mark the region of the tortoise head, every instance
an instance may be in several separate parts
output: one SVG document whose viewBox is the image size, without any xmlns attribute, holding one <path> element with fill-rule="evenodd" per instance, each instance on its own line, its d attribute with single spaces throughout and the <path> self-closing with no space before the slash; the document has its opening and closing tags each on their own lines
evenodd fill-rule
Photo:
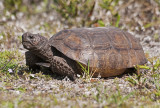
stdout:
<svg viewBox="0 0 160 108">
<path fill-rule="evenodd" d="M 24 47 L 25 48 L 29 50 L 34 50 L 39 49 L 45 45 L 48 41 L 48 39 L 44 37 L 39 34 L 34 34 L 27 32 L 23 34 L 22 37 L 22 43 Z"/>
</svg>

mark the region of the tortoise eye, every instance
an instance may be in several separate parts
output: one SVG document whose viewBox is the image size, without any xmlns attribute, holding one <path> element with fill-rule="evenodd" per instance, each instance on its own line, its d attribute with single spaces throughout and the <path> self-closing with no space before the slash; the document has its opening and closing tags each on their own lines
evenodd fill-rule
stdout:
<svg viewBox="0 0 160 108">
<path fill-rule="evenodd" d="M 33 36 L 31 35 L 28 37 L 31 39 L 33 39 Z"/>
</svg>

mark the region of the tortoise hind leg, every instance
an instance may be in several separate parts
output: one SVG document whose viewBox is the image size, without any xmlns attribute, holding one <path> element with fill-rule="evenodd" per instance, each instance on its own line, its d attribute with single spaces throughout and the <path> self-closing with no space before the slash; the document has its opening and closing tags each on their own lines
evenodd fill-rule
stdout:
<svg viewBox="0 0 160 108">
<path fill-rule="evenodd" d="M 25 51 L 26 65 L 30 67 L 28 68 L 34 70 L 32 71 L 40 70 L 40 66 L 36 65 L 36 63 L 44 62 L 42 59 L 32 53 L 33 52 L 28 51 L 26 53 Z"/>
</svg>

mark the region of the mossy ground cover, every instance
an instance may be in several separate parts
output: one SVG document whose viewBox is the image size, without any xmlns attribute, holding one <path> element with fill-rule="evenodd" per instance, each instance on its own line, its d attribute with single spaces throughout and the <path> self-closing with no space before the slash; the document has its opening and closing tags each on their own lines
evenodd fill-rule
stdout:
<svg viewBox="0 0 160 108">
<path fill-rule="evenodd" d="M 80 0 L 71 0 L 63 2 L 55 0 L 41 0 L 40 3 L 35 0 L 31 0 L 31 2 L 25 2 L 25 0 L 9 1 L 11 0 L 4 0 L 0 2 L 0 6 L 3 7 L 0 17 L 0 94 L 0 107 L 3 108 L 50 108 L 54 107 L 89 108 L 101 107 L 108 108 L 115 108 L 119 107 L 124 108 L 135 107 L 144 108 L 148 107 L 159 108 L 160 104 L 160 33 L 158 24 L 160 20 L 158 18 L 159 6 L 159 2 L 155 0 L 148 0 L 145 4 L 137 0 L 124 3 L 120 0 L 103 0 L 99 3 L 88 0 L 81 3 Z M 21 43 L 21 36 L 24 32 L 28 31 L 42 34 L 48 38 L 62 29 L 76 27 L 89 27 L 106 26 L 108 24 L 119 27 L 133 33 L 140 41 L 145 51 L 148 62 L 146 65 L 136 67 L 140 74 L 138 75 L 133 73 L 129 74 L 127 73 L 121 76 L 108 78 L 102 78 L 90 79 L 91 77 L 86 69 L 86 77 L 80 78 L 77 83 L 71 82 L 68 78 L 60 77 L 46 70 L 42 70 L 38 72 L 34 72 L 25 65 L 25 59 L 24 54 L 26 50 L 23 47 Z M 127 9 L 124 14 L 122 10 L 121 12 L 122 7 Z M 150 4 L 154 5 L 154 10 L 148 5 Z M 145 9 L 142 13 L 138 9 Z M 146 9 L 147 5 L 152 11 Z M 85 11 L 83 7 L 87 8 Z M 97 6 L 101 6 L 98 9 Z M 152 17 L 146 17 L 150 15 Z M 55 6 L 59 5 L 59 7 Z"/>
</svg>

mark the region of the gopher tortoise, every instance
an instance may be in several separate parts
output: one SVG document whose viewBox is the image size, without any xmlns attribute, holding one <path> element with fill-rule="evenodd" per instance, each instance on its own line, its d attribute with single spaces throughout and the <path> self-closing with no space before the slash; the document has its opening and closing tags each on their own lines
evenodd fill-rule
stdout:
<svg viewBox="0 0 160 108">
<path fill-rule="evenodd" d="M 125 69 L 132 68 L 136 65 L 141 65 L 146 63 L 147 61 L 144 54 L 142 47 L 139 42 L 134 36 L 129 33 L 114 27 L 98 27 L 96 28 L 79 28 L 69 29 L 63 30 L 52 36 L 49 40 L 39 34 L 32 34 L 28 32 L 22 35 L 22 43 L 24 47 L 30 51 L 25 52 L 26 60 L 26 64 L 29 68 L 34 69 L 39 68 L 40 65 L 51 68 L 51 71 L 63 76 L 68 76 L 70 79 L 75 80 L 77 72 L 78 74 L 83 73 L 79 64 L 80 62 L 83 66 L 87 66 L 89 61 L 89 66 L 91 71 L 95 73 L 93 77 L 97 77 L 99 75 L 102 77 L 106 77 L 115 76 L 119 75 L 125 72 Z"/>
</svg>

